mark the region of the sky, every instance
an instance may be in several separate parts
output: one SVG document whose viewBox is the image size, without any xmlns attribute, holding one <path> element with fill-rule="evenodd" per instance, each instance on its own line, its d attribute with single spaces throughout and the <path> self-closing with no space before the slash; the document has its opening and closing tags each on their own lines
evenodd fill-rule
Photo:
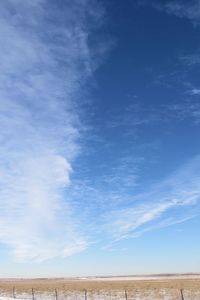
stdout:
<svg viewBox="0 0 200 300">
<path fill-rule="evenodd" d="M 166 0 L 107 0 L 27 0 L 2 0 L 0 4 L 0 198 L 0 277 L 45 277 L 148 274 L 155 273 L 200 272 L 200 241 L 199 237 L 200 219 L 200 67 L 200 0 Z"/>
</svg>

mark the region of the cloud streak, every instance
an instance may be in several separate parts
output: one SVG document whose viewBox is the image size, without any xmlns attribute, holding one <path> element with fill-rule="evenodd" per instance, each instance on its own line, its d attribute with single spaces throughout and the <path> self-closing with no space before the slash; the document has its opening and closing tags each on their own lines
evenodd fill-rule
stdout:
<svg viewBox="0 0 200 300">
<path fill-rule="evenodd" d="M 149 191 L 142 194 L 139 194 L 132 197 L 132 205 L 130 202 L 118 209 L 112 211 L 104 218 L 107 220 L 104 225 L 113 237 L 113 241 L 118 241 L 126 238 L 137 237 L 149 231 L 186 221 L 187 220 L 196 216 L 200 213 L 199 207 L 200 193 L 200 175 L 199 173 L 200 157 L 198 156 L 177 171 L 167 179 L 162 182 L 158 185 L 153 186 Z"/>
<path fill-rule="evenodd" d="M 70 177 L 72 170 L 72 164 L 80 150 L 80 123 L 77 111 L 77 102 L 73 101 L 80 98 L 80 88 L 85 81 L 92 73 L 90 49 L 87 42 L 90 31 L 90 21 L 98 19 L 99 9 L 94 10 L 95 2 L 87 1 L 67 1 L 60 7 L 53 1 L 38 0 L 33 2 L 29 1 L 9 1 L 1 1 L 0 18 L 0 33 L 1 45 L 0 54 L 1 58 L 0 63 L 1 72 L 0 77 L 0 126 L 1 130 L 0 141 L 0 242 L 8 245 L 17 260 L 42 260 L 58 256 L 67 256 L 85 249 L 87 243 L 78 228 L 71 201 L 65 191 L 70 184 Z"/>
<path fill-rule="evenodd" d="M 173 15 L 179 18 L 183 18 L 187 19 L 192 22 L 193 26 L 198 26 L 200 23 L 200 1 L 198 0 L 187 1 L 183 0 L 174 0 L 176 1 L 169 0 L 165 0 L 161 2 L 157 0 L 148 1 L 144 0 L 140 0 L 138 1 L 139 5 L 151 6 L 158 10 L 159 11 L 163 11 L 171 15 Z"/>
<path fill-rule="evenodd" d="M 178 17 L 182 18 L 186 18 L 190 20 L 193 24 L 198 25 L 199 25 L 200 19 L 200 1 L 198 0 L 194 0 L 190 2 L 186 1 L 169 1 L 165 4 L 165 8 L 168 13 L 176 15 Z"/>
</svg>

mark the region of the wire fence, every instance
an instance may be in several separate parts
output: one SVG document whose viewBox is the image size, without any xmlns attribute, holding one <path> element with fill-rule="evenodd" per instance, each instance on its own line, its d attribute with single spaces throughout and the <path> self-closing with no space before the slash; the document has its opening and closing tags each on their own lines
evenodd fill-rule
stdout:
<svg viewBox="0 0 200 300">
<path fill-rule="evenodd" d="M 136 300 L 157 300 L 155 299 L 164 300 L 200 300 L 200 293 L 196 294 L 190 295 L 189 291 L 186 291 L 182 289 L 178 290 L 171 290 L 171 291 L 163 289 L 157 290 L 159 289 L 147 290 L 149 289 L 141 290 L 138 289 L 136 290 L 89 290 L 85 289 L 81 291 L 65 291 L 56 289 L 50 292 L 42 292 L 37 290 L 33 288 L 28 292 L 22 292 L 18 291 L 14 286 L 12 290 L 9 294 L 2 291 L 0 295 L 0 300 L 4 300 L 15 299 L 22 300 L 26 299 L 33 300 L 79 300 Z"/>
</svg>

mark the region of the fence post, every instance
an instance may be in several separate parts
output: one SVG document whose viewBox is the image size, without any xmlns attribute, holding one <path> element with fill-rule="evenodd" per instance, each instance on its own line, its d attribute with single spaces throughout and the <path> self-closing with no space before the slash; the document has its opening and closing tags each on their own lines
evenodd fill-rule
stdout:
<svg viewBox="0 0 200 300">
<path fill-rule="evenodd" d="M 35 300 L 34 289 L 32 287 L 32 300 Z"/>
<path fill-rule="evenodd" d="M 87 290 L 86 289 L 84 290 L 85 300 L 87 300 Z"/>
<path fill-rule="evenodd" d="M 13 298 L 16 298 L 15 286 L 14 288 L 13 286 Z"/>
<path fill-rule="evenodd" d="M 128 297 L 126 289 L 125 292 L 125 299 L 128 300 Z"/>
<path fill-rule="evenodd" d="M 57 300 L 58 298 L 57 288 L 56 290 L 55 288 L 55 299 Z"/>
<path fill-rule="evenodd" d="M 181 300 L 184 300 L 183 290 L 181 288 L 180 290 L 181 296 Z"/>
</svg>

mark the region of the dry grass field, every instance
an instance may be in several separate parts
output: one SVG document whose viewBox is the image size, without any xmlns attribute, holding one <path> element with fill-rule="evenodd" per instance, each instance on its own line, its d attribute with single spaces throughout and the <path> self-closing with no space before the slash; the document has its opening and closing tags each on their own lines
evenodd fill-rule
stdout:
<svg viewBox="0 0 200 300">
<path fill-rule="evenodd" d="M 19 299 L 56 299 L 60 300 L 65 299 L 78 299 L 85 299 L 89 300 L 96 299 L 101 300 L 122 299 L 126 300 L 127 299 L 133 300 L 146 299 L 157 300 L 155 299 L 175 300 L 182 299 L 180 290 L 183 289 L 183 296 L 185 300 L 200 300 L 200 279 L 187 277 L 182 278 L 164 277 L 152 279 L 144 278 L 146 279 L 124 278 L 119 279 L 110 277 L 112 278 L 74 279 L 38 279 L 16 280 L 0 280 L 0 299 L 11 299 L 6 297 L 15 297 Z M 34 292 L 34 297 L 32 294 L 32 288 Z M 13 294 L 13 287 L 15 287 L 14 292 L 14 296 Z M 55 291 L 57 291 L 57 297 Z M 85 290 L 87 290 L 87 295 L 85 291 Z"/>
</svg>

